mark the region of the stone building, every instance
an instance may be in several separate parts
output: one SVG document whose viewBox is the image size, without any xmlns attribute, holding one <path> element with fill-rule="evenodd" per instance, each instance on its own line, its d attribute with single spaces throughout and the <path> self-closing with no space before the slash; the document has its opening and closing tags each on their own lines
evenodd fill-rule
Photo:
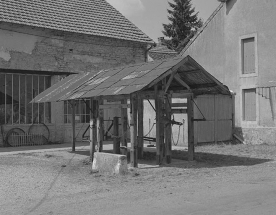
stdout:
<svg viewBox="0 0 276 215">
<path fill-rule="evenodd" d="M 11 0 L 0 1 L 0 123 L 3 129 L 3 133 L 14 127 L 18 127 L 27 132 L 31 124 L 45 123 L 51 131 L 51 141 L 65 141 L 70 140 L 71 129 L 70 122 L 70 109 L 67 103 L 35 104 L 29 103 L 34 97 L 50 86 L 69 74 L 83 72 L 97 72 L 103 69 L 147 61 L 148 50 L 154 42 L 108 3 L 104 0 L 47 0 L 43 1 L 37 0 L 32 1 L 26 0 L 17 1 Z M 89 119 L 89 113 L 88 109 L 83 101 L 79 101 L 76 107 L 77 111 L 76 117 L 78 130 L 84 130 Z M 3 138 L 0 138 L 0 145 L 3 144 Z"/>
<path fill-rule="evenodd" d="M 276 25 L 275 21 L 276 17 L 275 11 L 276 5 L 276 1 L 272 0 L 261 1 L 257 0 L 221 0 L 221 4 L 207 21 L 202 28 L 181 53 L 182 56 L 190 55 L 209 72 L 226 85 L 236 94 L 235 99 L 235 107 L 236 133 L 241 135 L 247 143 L 272 144 L 276 144 L 276 104 L 275 100 L 276 74 L 275 72 L 276 68 L 275 57 L 276 51 Z"/>
<path fill-rule="evenodd" d="M 149 50 L 149 61 L 160 60 L 171 58 L 177 56 L 178 54 L 177 52 L 173 50 L 168 48 L 163 42 L 164 41 L 164 37 L 159 37 L 158 40 L 158 44 L 157 42 L 156 46 Z"/>
</svg>

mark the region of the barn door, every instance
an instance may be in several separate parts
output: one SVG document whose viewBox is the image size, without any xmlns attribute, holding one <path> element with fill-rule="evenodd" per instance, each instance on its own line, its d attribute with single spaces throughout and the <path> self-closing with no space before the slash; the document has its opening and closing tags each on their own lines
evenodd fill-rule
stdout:
<svg viewBox="0 0 276 215">
<path fill-rule="evenodd" d="M 206 121 L 195 121 L 195 143 L 203 143 L 214 142 L 227 141 L 232 139 L 233 105 L 233 101 L 231 96 L 221 95 L 205 95 L 203 96 L 198 96 L 195 100 L 196 105 L 194 105 L 194 119 L 201 119 L 206 118 Z"/>
</svg>

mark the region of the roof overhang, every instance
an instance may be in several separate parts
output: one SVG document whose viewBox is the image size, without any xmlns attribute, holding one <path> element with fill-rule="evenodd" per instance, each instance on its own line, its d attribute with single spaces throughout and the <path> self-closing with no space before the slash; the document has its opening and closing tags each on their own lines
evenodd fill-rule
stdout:
<svg viewBox="0 0 276 215">
<path fill-rule="evenodd" d="M 154 86 L 158 85 L 159 89 L 166 93 L 184 92 L 196 95 L 209 94 L 224 94 L 231 95 L 230 90 L 210 74 L 193 59 L 189 56 L 184 57 L 180 56 L 174 58 L 163 60 L 137 64 L 116 68 L 101 71 L 97 73 L 84 73 L 71 75 L 62 80 L 34 98 L 32 102 L 56 102 L 60 101 L 100 97 L 102 98 L 122 95 L 127 96 L 134 93 L 149 94 L 154 92 Z"/>
</svg>

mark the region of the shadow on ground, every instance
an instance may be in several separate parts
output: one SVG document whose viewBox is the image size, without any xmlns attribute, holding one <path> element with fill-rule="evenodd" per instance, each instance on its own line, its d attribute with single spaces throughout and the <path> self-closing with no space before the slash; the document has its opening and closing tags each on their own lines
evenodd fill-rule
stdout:
<svg viewBox="0 0 276 215">
<path fill-rule="evenodd" d="M 182 168 L 207 168 L 205 167 L 212 168 L 218 167 L 237 166 L 251 166 L 260 164 L 271 161 L 273 159 L 255 158 L 243 156 L 228 155 L 211 153 L 199 152 L 195 152 L 195 162 L 188 162 L 188 152 L 181 150 L 172 150 L 172 158 L 175 160 L 171 164 L 166 166 Z M 143 159 L 138 161 L 138 163 L 146 165 L 152 165 L 152 166 L 156 165 L 155 160 L 156 156 L 156 152 L 150 152 L 146 151 L 144 154 Z M 87 156 L 89 157 L 89 151 L 87 150 L 80 151 L 72 152 L 70 153 L 74 153 Z M 106 150 L 105 153 L 112 153 L 112 150 Z M 129 160 L 129 152 L 128 155 L 128 162 Z"/>
</svg>

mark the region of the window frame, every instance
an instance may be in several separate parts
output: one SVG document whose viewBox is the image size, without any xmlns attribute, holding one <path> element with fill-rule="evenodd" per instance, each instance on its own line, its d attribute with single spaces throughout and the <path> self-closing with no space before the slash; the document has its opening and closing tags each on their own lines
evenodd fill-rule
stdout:
<svg viewBox="0 0 276 215">
<path fill-rule="evenodd" d="M 49 83 L 51 86 L 51 75 L 31 74 L 24 73 L 6 72 L 0 72 L 0 74 L 4 76 L 5 80 L 4 82 L 5 84 L 4 88 L 5 94 L 6 95 L 7 95 L 7 75 L 11 76 L 11 99 L 12 103 L 8 105 L 11 105 L 11 118 L 8 123 L 7 119 L 7 107 L 8 109 L 6 96 L 5 95 L 4 101 L 5 99 L 4 109 L 5 107 L 4 114 L 4 125 L 29 125 L 34 123 L 37 124 L 41 123 L 50 124 L 52 123 L 52 118 L 51 120 L 52 115 L 51 111 L 51 105 L 47 105 L 47 103 L 42 103 L 42 105 L 38 105 L 38 121 L 34 122 L 34 112 L 33 108 L 34 104 L 32 102 L 31 107 L 32 105 L 31 112 L 31 121 L 29 124 L 28 120 L 27 111 L 28 107 L 27 88 L 28 83 L 27 82 L 27 76 L 31 77 L 31 89 L 33 89 L 33 76 L 37 76 L 39 81 L 39 77 L 43 77 L 43 81 L 44 89 L 43 91 L 47 89 L 46 83 L 46 79 L 49 78 Z M 16 90 L 18 94 L 18 118 L 15 123 L 14 114 L 14 81 L 14 77 L 18 78 L 17 90 Z M 39 117 L 39 110 L 42 106 L 43 108 L 43 122 L 40 122 Z M 21 95 L 21 90 L 24 89 L 22 92 L 24 91 L 24 97 L 22 100 Z M 49 108 L 50 107 L 48 115 L 50 116 L 46 117 L 46 109 Z M 26 86 L 21 87 L 21 80 L 24 80 L 24 85 Z M 21 112 L 21 111 L 22 106 L 24 111 Z M 38 89 L 36 90 L 39 90 L 39 82 L 38 85 Z M 22 116 L 21 113 L 25 113 Z M 48 119 L 46 122 L 46 118 Z M 32 98 L 30 99 L 33 99 L 33 95 Z M 21 102 L 24 101 L 24 103 Z"/>
<path fill-rule="evenodd" d="M 250 77 L 254 77 L 258 76 L 258 40 L 257 33 L 252 33 L 254 34 L 250 34 L 242 36 L 239 39 L 239 62 L 240 77 L 245 78 Z M 255 63 L 255 71 L 254 73 L 246 74 L 243 73 L 243 64 L 244 66 L 243 57 L 244 52 L 243 49 L 243 41 L 250 38 L 254 38 Z"/>
<path fill-rule="evenodd" d="M 256 86 L 251 86 L 253 87 L 245 87 L 241 89 L 240 96 L 241 96 L 240 99 L 241 102 L 240 103 L 241 122 L 242 127 L 256 127 L 259 123 L 259 103 L 258 90 Z M 245 120 L 244 113 L 245 104 L 244 103 L 244 94 L 245 90 L 253 90 L 251 89 L 255 89 L 256 94 L 256 117 L 255 121 L 249 121 Z"/>
</svg>

